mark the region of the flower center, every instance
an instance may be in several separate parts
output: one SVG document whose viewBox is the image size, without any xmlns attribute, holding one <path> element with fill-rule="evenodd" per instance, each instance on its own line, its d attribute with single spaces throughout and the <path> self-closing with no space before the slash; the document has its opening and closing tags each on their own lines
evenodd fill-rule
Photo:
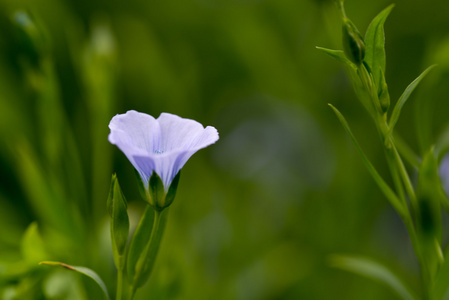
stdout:
<svg viewBox="0 0 449 300">
<path fill-rule="evenodd" d="M 162 150 L 154 150 L 154 154 L 161 154 L 165 152 Z"/>
</svg>

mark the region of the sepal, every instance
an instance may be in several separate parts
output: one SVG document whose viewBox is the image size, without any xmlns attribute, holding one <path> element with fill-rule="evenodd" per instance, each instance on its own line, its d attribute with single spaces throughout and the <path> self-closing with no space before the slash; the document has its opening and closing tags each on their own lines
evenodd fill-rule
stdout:
<svg viewBox="0 0 449 300">
<path fill-rule="evenodd" d="M 169 206 L 173 201 L 175 197 L 179 181 L 180 175 L 180 170 L 173 180 L 168 188 L 168 190 L 166 193 L 162 180 L 159 175 L 154 171 L 152 175 L 149 180 L 148 197 L 148 202 L 155 210 L 160 211 Z"/>
</svg>

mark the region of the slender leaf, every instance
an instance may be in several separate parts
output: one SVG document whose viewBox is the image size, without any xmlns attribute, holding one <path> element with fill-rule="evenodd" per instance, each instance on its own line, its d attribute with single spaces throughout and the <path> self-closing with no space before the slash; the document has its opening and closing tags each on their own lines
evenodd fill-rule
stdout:
<svg viewBox="0 0 449 300">
<path fill-rule="evenodd" d="M 48 253 L 46 250 L 44 240 L 43 240 L 38 228 L 38 223 L 34 222 L 29 225 L 24 234 L 22 238 L 21 245 L 21 251 L 24 258 L 27 263 L 31 264 L 35 264 L 44 259 L 48 258 Z"/>
<path fill-rule="evenodd" d="M 389 132 L 387 135 L 386 140 L 387 140 L 393 131 L 394 128 L 399 118 L 402 108 L 406 102 L 413 91 L 419 83 L 430 70 L 436 66 L 437 65 L 433 65 L 429 67 L 416 78 L 405 90 L 399 99 L 395 106 L 390 119 L 389 124 Z"/>
<path fill-rule="evenodd" d="M 132 285 L 136 271 L 135 268 L 138 260 L 146 244 L 149 242 L 154 221 L 154 210 L 151 205 L 147 205 L 143 215 L 133 236 L 131 243 L 129 247 L 127 262 L 127 272 L 129 281 Z"/>
<path fill-rule="evenodd" d="M 386 62 L 385 47 L 385 43 L 384 24 L 387 18 L 394 6 L 394 3 L 386 8 L 375 17 L 370 24 L 366 32 L 364 42 L 365 40 L 365 61 L 370 67 L 373 73 L 373 76 L 375 81 L 376 87 L 380 88 L 381 78 L 382 74 L 385 74 Z"/>
<path fill-rule="evenodd" d="M 365 165 L 372 176 L 378 185 L 381 190 L 390 202 L 395 209 L 397 210 L 400 215 L 403 215 L 404 208 L 396 195 L 388 185 L 379 174 L 367 157 L 361 148 L 358 142 L 352 132 L 346 120 L 342 114 L 333 106 L 330 103 L 329 105 L 333 110 L 336 115 L 354 144 L 356 148 L 360 154 Z"/>
<path fill-rule="evenodd" d="M 335 50 L 319 47 L 317 45 L 316 49 L 320 50 L 327 54 L 333 58 L 341 62 L 347 66 L 355 70 L 357 69 L 356 65 L 349 60 L 344 53 L 344 51 L 340 50 Z"/>
<path fill-rule="evenodd" d="M 449 248 L 446 248 L 444 256 L 444 261 L 437 272 L 431 292 L 432 292 L 433 299 L 438 299 L 449 300 L 449 281 L 447 280 L 449 277 Z"/>
<path fill-rule="evenodd" d="M 68 265 L 64 263 L 52 261 L 45 261 L 38 263 L 40 264 L 52 266 L 57 266 L 65 268 L 69 270 L 77 272 L 82 274 L 90 278 L 96 282 L 103 292 L 105 296 L 105 298 L 109 300 L 109 295 L 106 286 L 102 280 L 97 273 L 96 273 L 92 270 L 88 268 L 80 266 L 74 266 Z"/>
<path fill-rule="evenodd" d="M 133 288 L 138 288 L 142 286 L 149 278 L 153 269 L 159 248 L 161 243 L 164 230 L 167 219 L 168 209 L 163 209 L 165 210 L 155 212 L 154 223 L 152 230 L 151 235 L 149 242 L 145 247 L 142 252 L 136 264 L 136 272 L 134 277 Z"/>
<path fill-rule="evenodd" d="M 409 290 L 404 284 L 393 272 L 383 265 L 370 259 L 360 257 L 335 255 L 331 257 L 331 265 L 338 268 L 358 274 L 377 281 L 384 284 L 389 287 L 395 292 L 403 299 L 407 300 L 411 300 L 416 299 Z"/>
</svg>

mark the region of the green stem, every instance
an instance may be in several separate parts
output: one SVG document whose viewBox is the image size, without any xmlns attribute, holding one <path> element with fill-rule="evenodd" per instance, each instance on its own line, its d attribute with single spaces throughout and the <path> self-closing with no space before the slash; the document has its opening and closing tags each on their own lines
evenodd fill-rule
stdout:
<svg viewBox="0 0 449 300">
<path fill-rule="evenodd" d="M 412 245 L 414 251 L 421 269 L 421 275 L 423 286 L 424 299 L 430 299 L 430 287 L 431 282 L 430 272 L 426 264 L 425 258 L 423 255 L 420 243 L 413 221 L 413 212 L 416 212 L 417 205 L 415 192 L 409 176 L 396 147 L 395 142 L 390 133 L 388 124 L 381 111 L 377 109 L 378 100 L 375 94 L 373 92 L 370 97 L 375 108 L 376 114 L 375 122 L 382 140 L 386 152 L 387 160 L 394 183 L 399 197 L 404 208 L 402 214 L 399 212 L 408 232 Z M 412 210 L 409 209 L 404 192 L 404 187 L 410 199 Z M 362 79 L 369 90 L 373 86 L 367 85 L 366 76 Z"/>
<path fill-rule="evenodd" d="M 116 300 L 120 300 L 122 299 L 123 281 L 123 268 L 122 268 L 118 270 L 117 275 L 117 287 L 116 296 Z"/>
<path fill-rule="evenodd" d="M 405 225 L 411 241 L 412 245 L 414 251 L 421 269 L 421 277 L 423 284 L 424 299 L 429 299 L 430 278 L 430 274 L 423 256 L 421 247 L 417 233 L 413 223 L 412 215 L 408 207 L 404 192 L 404 188 L 402 185 L 401 178 L 407 188 L 406 182 L 404 179 L 404 173 L 405 168 L 401 169 L 402 162 L 396 149 L 392 143 L 392 148 L 386 148 L 386 153 L 387 159 L 396 189 L 404 207 L 404 213 L 401 217 L 403 222 Z M 408 188 L 412 187 L 406 172 L 405 174 L 410 184 Z M 414 197 L 414 192 L 412 188 L 413 193 L 406 192 Z"/>
<path fill-rule="evenodd" d="M 343 18 L 347 18 L 345 11 L 344 6 L 343 0 L 335 0 L 336 3 L 341 13 Z"/>
<path fill-rule="evenodd" d="M 162 234 L 165 226 L 165 221 L 161 222 L 163 218 L 163 213 L 166 214 L 166 212 L 155 210 L 154 215 L 153 225 L 149 241 L 148 242 L 139 257 L 136 264 L 136 270 L 133 282 L 131 289 L 131 300 L 134 295 L 137 289 L 145 283 L 148 279 L 150 275 L 155 262 L 155 261 L 160 244 Z"/>
<path fill-rule="evenodd" d="M 409 177 L 407 171 L 399 154 L 394 144 L 392 142 L 392 150 L 394 154 L 394 158 L 396 162 L 399 172 L 400 175 L 403 181 L 408 195 L 409 195 L 413 210 L 414 209 L 418 208 L 417 207 L 416 197 L 413 186 Z"/>
<path fill-rule="evenodd" d="M 402 138 L 397 135 L 394 135 L 394 140 L 396 148 L 397 149 L 399 153 L 405 160 L 407 162 L 416 170 L 418 170 L 421 163 L 421 159 L 410 147 Z"/>
<path fill-rule="evenodd" d="M 130 289 L 129 300 L 133 300 L 134 299 L 135 293 L 137 288 L 136 288 L 133 286 L 131 286 Z"/>
</svg>

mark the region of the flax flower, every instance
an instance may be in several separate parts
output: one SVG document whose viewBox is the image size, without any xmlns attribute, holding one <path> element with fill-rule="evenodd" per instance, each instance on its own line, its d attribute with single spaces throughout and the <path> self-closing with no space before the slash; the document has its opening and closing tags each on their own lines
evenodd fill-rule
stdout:
<svg viewBox="0 0 449 300">
<path fill-rule="evenodd" d="M 146 189 L 148 190 L 148 182 L 154 171 L 161 178 L 166 192 L 174 178 L 187 161 L 195 152 L 216 142 L 219 138 L 217 130 L 211 126 L 204 127 L 199 123 L 190 119 L 185 119 L 175 115 L 167 113 L 163 113 L 156 119 L 149 115 L 134 111 L 129 111 L 125 114 L 117 115 L 113 117 L 109 124 L 110 132 L 108 139 L 122 151 L 140 175 Z"/>
</svg>

